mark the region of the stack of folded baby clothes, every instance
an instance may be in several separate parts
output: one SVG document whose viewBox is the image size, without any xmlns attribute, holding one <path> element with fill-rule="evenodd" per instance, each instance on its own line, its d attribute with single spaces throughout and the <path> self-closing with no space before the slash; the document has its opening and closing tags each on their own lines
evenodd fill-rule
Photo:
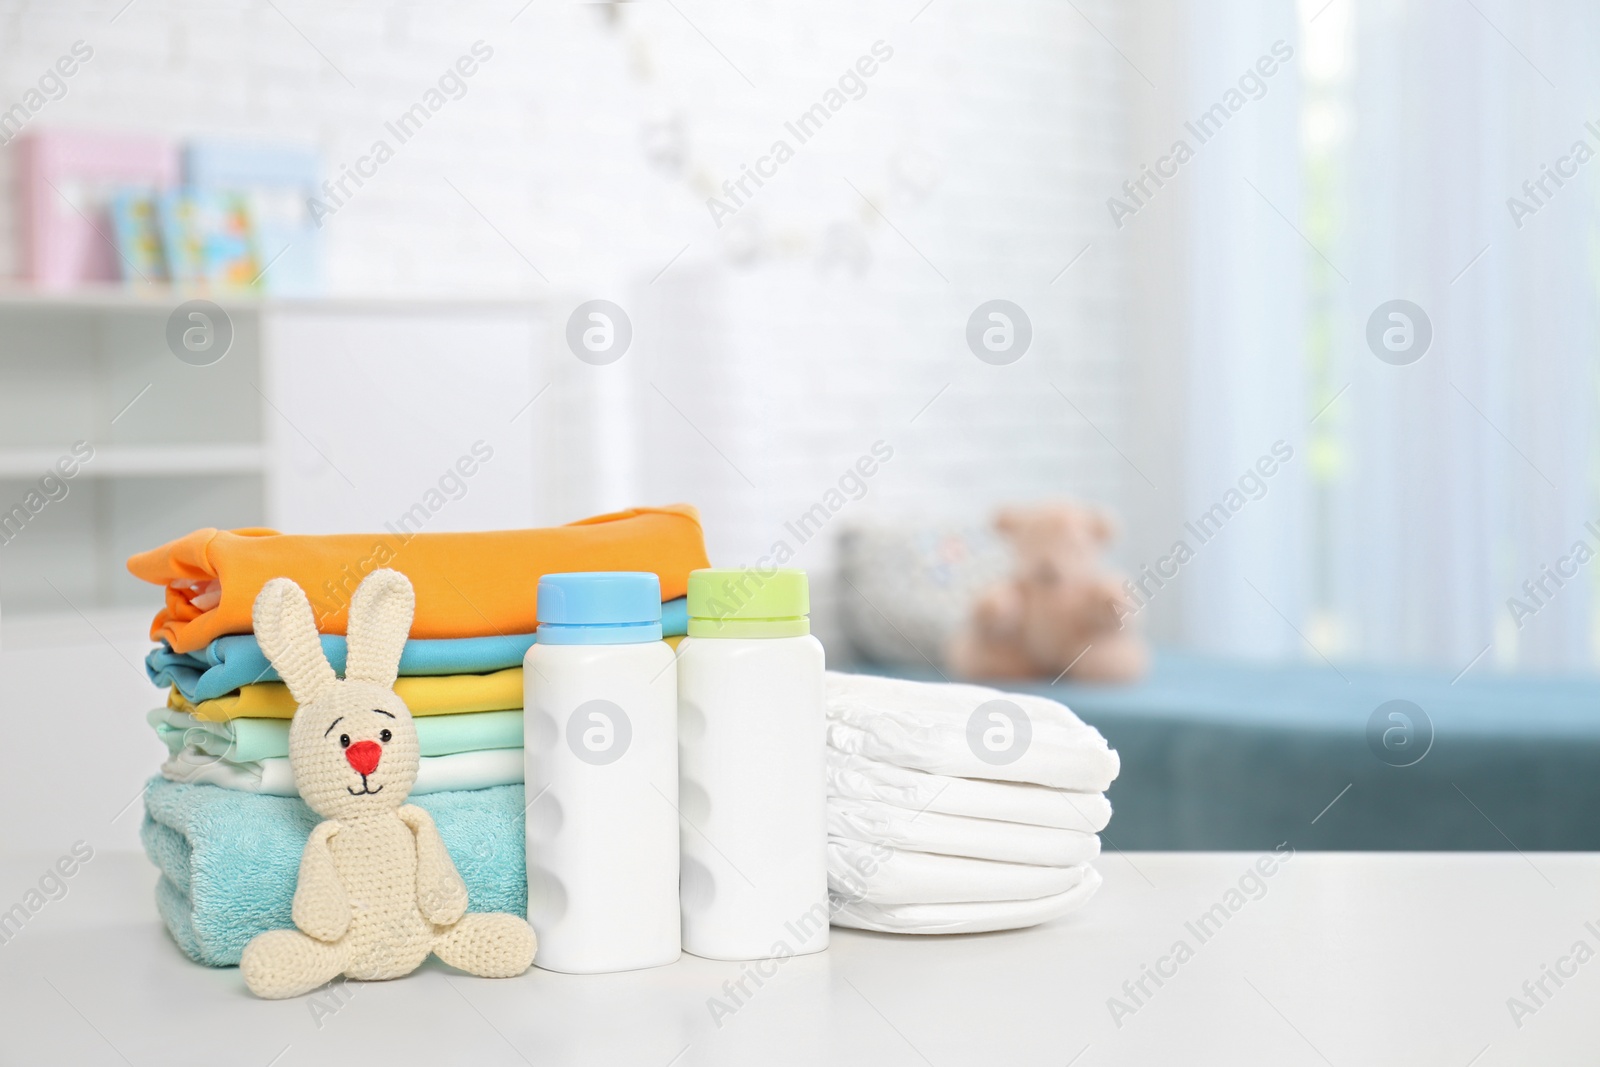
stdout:
<svg viewBox="0 0 1600 1067">
<path fill-rule="evenodd" d="M 546 573 L 596 569 L 653 571 L 661 578 L 665 634 L 685 633 L 684 597 L 689 570 L 708 565 L 698 517 L 691 507 L 634 510 L 553 529 L 451 534 L 292 536 L 261 530 L 202 530 L 128 561 L 134 575 L 166 587 L 166 606 L 155 618 L 146 669 L 155 684 L 170 687 L 168 701 L 147 715 L 168 756 L 146 788 L 142 841 L 160 871 L 157 905 L 176 942 L 195 960 L 214 965 L 236 964 L 246 943 L 264 930 L 289 927 L 300 853 L 318 818 L 299 798 L 288 756 L 289 725 L 297 705 L 250 632 L 253 601 L 265 581 L 284 575 L 304 588 L 316 613 L 324 654 L 342 675 L 346 658 L 345 628 L 350 595 L 365 573 L 383 565 L 406 573 L 416 592 L 416 611 L 394 689 L 413 713 L 421 756 L 412 797 L 432 814 L 469 891 L 469 910 L 523 914 L 526 906 L 523 818 L 523 656 L 535 640 L 537 579 Z"/>
<path fill-rule="evenodd" d="M 219 637 L 197 652 L 181 653 L 164 644 L 147 654 L 146 666 L 153 683 L 170 687 L 167 705 L 149 712 L 148 720 L 169 750 L 160 772 L 168 781 L 211 784 L 240 791 L 289 797 L 298 796 L 288 758 L 289 726 L 296 704 L 250 633 Z M 523 781 L 522 724 L 522 658 L 534 637 L 529 635 L 407 641 L 395 689 L 414 714 L 421 756 L 413 795 L 486 788 Z M 344 671 L 346 652 L 344 636 L 323 635 L 323 651 L 336 671 Z"/>
<path fill-rule="evenodd" d="M 972 685 L 927 683 L 829 671 L 827 679 L 828 868 L 832 922 L 836 925 L 896 933 L 960 933 L 1020 928 L 1048 921 L 1081 906 L 1098 888 L 1102 879 L 1092 865 L 1112 811 L 1104 793 L 1120 770 L 1119 758 L 1099 733 L 1055 700 Z"/>
</svg>

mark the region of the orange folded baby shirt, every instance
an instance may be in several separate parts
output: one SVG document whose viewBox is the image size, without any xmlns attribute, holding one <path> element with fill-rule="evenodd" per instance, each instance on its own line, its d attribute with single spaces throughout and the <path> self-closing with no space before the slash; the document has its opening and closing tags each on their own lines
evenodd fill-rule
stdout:
<svg viewBox="0 0 1600 1067">
<path fill-rule="evenodd" d="M 697 510 L 685 504 L 605 514 L 560 527 L 482 532 L 291 535 L 260 528 L 233 530 L 201 529 L 155 549 L 132 556 L 126 565 L 134 576 L 166 588 L 165 607 L 155 616 L 150 637 L 167 642 L 176 652 L 196 652 L 221 635 L 251 632 L 253 603 L 263 584 L 276 577 L 290 577 L 306 591 L 323 633 L 345 634 L 349 599 L 363 577 L 380 566 L 398 570 L 411 579 L 417 597 L 411 638 L 455 638 L 530 633 L 537 627 L 536 595 L 539 579 L 546 574 L 577 571 L 647 571 L 659 575 L 663 601 L 686 595 L 689 571 L 709 566 Z"/>
</svg>

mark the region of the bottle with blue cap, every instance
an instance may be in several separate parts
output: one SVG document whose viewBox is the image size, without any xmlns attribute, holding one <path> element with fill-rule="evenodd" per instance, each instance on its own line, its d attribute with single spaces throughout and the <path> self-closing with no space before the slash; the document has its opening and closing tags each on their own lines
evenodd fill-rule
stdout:
<svg viewBox="0 0 1600 1067">
<path fill-rule="evenodd" d="M 675 653 L 662 639 L 660 581 L 653 573 L 594 572 L 546 575 L 538 584 L 536 641 L 524 658 L 528 918 L 538 937 L 537 966 L 566 973 L 601 973 L 667 965 L 680 956 L 677 681 Z"/>
</svg>

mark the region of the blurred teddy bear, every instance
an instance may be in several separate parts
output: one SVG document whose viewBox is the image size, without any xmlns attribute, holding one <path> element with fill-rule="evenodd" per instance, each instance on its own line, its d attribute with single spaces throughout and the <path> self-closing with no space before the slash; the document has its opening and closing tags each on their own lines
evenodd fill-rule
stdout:
<svg viewBox="0 0 1600 1067">
<path fill-rule="evenodd" d="M 1143 675 L 1148 661 L 1148 648 L 1132 628 L 1131 607 L 1120 576 L 1102 567 L 1100 556 L 1116 532 L 1112 518 L 1103 510 L 1067 503 L 1001 509 L 994 525 L 1011 547 L 1016 561 L 1012 577 L 981 592 L 973 604 L 966 627 L 954 637 L 947 651 L 948 662 L 959 674 L 978 679 L 1054 678 L 1067 671 L 1076 680 L 1094 682 L 1128 681 Z"/>
</svg>

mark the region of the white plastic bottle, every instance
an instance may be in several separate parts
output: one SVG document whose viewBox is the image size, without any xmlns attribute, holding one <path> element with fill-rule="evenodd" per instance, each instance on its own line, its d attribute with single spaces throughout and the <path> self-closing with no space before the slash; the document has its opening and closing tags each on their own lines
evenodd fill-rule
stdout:
<svg viewBox="0 0 1600 1067">
<path fill-rule="evenodd" d="M 688 586 L 689 633 L 678 649 L 683 949 L 712 959 L 745 960 L 814 952 L 827 948 L 829 919 L 826 876 L 826 800 L 824 778 L 824 649 L 809 631 L 807 582 L 805 572 L 710 569 L 692 572 Z"/>
<path fill-rule="evenodd" d="M 680 957 L 676 672 L 673 649 L 661 640 L 660 579 L 649 573 L 598 572 L 548 575 L 539 583 L 537 640 L 524 658 L 528 918 L 539 939 L 535 966 L 568 973 L 600 973 L 665 965 Z"/>
</svg>

